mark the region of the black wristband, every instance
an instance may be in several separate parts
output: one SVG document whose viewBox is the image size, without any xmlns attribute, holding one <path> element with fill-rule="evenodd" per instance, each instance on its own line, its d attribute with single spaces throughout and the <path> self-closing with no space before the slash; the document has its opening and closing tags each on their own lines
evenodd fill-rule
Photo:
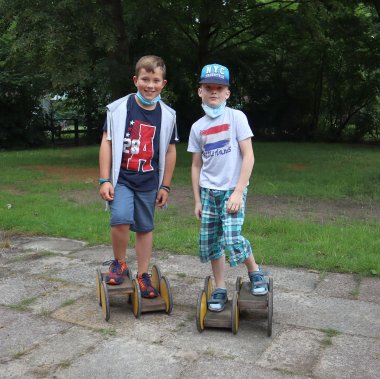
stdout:
<svg viewBox="0 0 380 379">
<path fill-rule="evenodd" d="M 170 188 L 169 186 L 161 185 L 160 189 L 162 189 L 169 193 L 171 189 Z"/>
</svg>

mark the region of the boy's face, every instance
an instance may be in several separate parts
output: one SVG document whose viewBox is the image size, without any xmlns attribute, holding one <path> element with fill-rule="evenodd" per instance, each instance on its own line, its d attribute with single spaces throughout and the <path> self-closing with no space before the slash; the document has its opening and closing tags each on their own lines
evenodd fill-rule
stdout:
<svg viewBox="0 0 380 379">
<path fill-rule="evenodd" d="M 202 84 L 198 90 L 198 94 L 201 98 L 203 103 L 213 108 L 215 108 L 219 106 L 227 100 L 230 96 L 230 92 L 228 86 L 217 84 L 209 84 L 205 83 L 207 84 Z"/>
<path fill-rule="evenodd" d="M 135 85 L 138 90 L 145 99 L 151 101 L 160 94 L 162 90 L 166 85 L 167 81 L 163 79 L 163 73 L 161 68 L 156 68 L 153 72 L 149 72 L 142 68 L 139 72 L 138 76 L 134 76 L 133 79 Z"/>
</svg>

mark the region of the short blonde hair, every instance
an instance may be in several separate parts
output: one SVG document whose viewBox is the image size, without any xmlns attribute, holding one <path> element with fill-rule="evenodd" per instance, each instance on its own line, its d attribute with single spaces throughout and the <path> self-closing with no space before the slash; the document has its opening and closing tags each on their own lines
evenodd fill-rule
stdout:
<svg viewBox="0 0 380 379">
<path fill-rule="evenodd" d="M 153 55 L 147 55 L 142 57 L 141 57 L 136 64 L 135 71 L 135 75 L 138 76 L 140 71 L 140 70 L 144 68 L 147 72 L 154 72 L 157 68 L 161 68 L 163 75 L 163 79 L 165 79 L 166 75 L 166 67 L 163 59 L 157 56 Z"/>
</svg>

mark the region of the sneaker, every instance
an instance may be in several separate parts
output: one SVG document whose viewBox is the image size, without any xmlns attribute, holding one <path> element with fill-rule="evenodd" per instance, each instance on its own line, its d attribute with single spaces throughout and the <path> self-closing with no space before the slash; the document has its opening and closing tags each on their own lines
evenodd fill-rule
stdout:
<svg viewBox="0 0 380 379">
<path fill-rule="evenodd" d="M 108 284 L 115 285 L 119 285 L 123 283 L 124 279 L 127 275 L 127 266 L 125 262 L 121 263 L 117 260 L 116 259 L 112 261 L 109 267 L 109 271 L 106 275 L 105 278 L 105 282 Z"/>
<path fill-rule="evenodd" d="M 210 311 L 217 312 L 221 312 L 225 309 L 225 304 L 228 302 L 227 289 L 223 288 L 216 288 L 212 293 L 208 301 L 207 302 L 208 308 Z"/>
<path fill-rule="evenodd" d="M 140 276 L 136 275 L 138 283 L 139 283 L 141 294 L 142 297 L 147 298 L 154 298 L 158 296 L 159 292 L 152 285 L 150 276 L 148 273 L 144 273 Z"/>
<path fill-rule="evenodd" d="M 256 296 L 259 295 L 266 295 L 268 292 L 268 282 L 264 275 L 267 275 L 268 273 L 262 271 L 261 267 L 259 267 L 258 271 L 250 272 L 249 274 L 249 278 L 251 283 L 251 287 L 250 290 L 251 294 Z"/>
</svg>

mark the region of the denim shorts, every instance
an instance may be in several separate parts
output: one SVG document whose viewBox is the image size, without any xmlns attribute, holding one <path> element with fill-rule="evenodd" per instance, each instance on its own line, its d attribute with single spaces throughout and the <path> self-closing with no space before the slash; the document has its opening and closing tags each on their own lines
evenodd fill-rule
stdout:
<svg viewBox="0 0 380 379">
<path fill-rule="evenodd" d="M 199 239 L 199 255 L 201 262 L 206 262 L 218 259 L 224 255 L 226 249 L 229 254 L 229 263 L 232 268 L 243 262 L 252 254 L 252 249 L 249 241 L 241 235 L 242 227 L 245 215 L 245 208 L 247 189 L 243 192 L 243 205 L 238 213 L 227 213 L 227 205 L 229 198 L 234 190 L 216 190 L 201 188 L 202 215 Z"/>
<path fill-rule="evenodd" d="M 154 228 L 154 215 L 157 190 L 149 191 L 135 191 L 122 184 L 116 184 L 114 191 L 114 200 L 109 202 L 110 210 L 111 212 L 110 225 L 113 226 L 124 224 L 130 225 L 130 230 L 137 232 L 151 232 Z"/>
</svg>

